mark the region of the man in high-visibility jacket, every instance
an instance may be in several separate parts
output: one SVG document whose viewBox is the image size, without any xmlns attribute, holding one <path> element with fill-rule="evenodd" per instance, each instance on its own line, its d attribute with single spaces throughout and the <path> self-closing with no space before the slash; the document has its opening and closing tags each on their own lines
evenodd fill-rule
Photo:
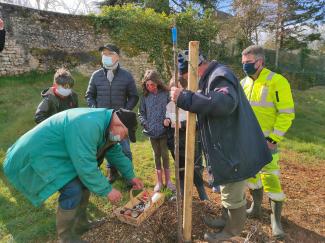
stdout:
<svg viewBox="0 0 325 243">
<path fill-rule="evenodd" d="M 281 218 L 282 204 L 285 199 L 285 195 L 282 190 L 279 178 L 280 171 L 279 160 L 279 154 L 277 149 L 277 145 L 283 138 L 285 134 L 290 127 L 295 116 L 294 109 L 294 104 L 289 83 L 286 78 L 279 74 L 273 72 L 265 67 L 265 60 L 264 51 L 260 46 L 252 45 L 245 49 L 242 53 L 242 59 L 243 69 L 247 76 L 240 82 L 253 109 L 267 141 L 268 146 L 272 153 L 273 160 L 268 164 L 253 178 L 248 179 L 247 183 L 253 198 L 252 206 L 247 211 L 248 215 L 252 217 L 260 218 L 261 214 L 261 205 L 263 197 L 263 187 L 269 198 L 272 211 L 271 218 L 272 233 L 274 237 L 279 239 L 284 237 L 284 233 L 281 223 Z"/>
</svg>

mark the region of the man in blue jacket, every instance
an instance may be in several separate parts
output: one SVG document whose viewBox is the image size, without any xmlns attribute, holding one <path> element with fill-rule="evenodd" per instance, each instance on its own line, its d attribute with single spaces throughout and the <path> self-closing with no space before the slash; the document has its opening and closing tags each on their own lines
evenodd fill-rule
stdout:
<svg viewBox="0 0 325 243">
<path fill-rule="evenodd" d="M 107 44 L 99 48 L 102 59 L 102 68 L 94 72 L 91 77 L 89 83 L 85 96 L 89 107 L 116 109 L 125 108 L 123 109 L 133 110 L 139 99 L 135 82 L 132 74 L 120 66 L 119 62 L 120 58 L 120 51 L 118 47 L 112 44 Z M 112 183 L 117 179 L 118 175 L 116 168 L 110 163 L 107 164 L 108 170 L 108 180 Z M 125 139 L 120 142 L 123 151 L 128 158 L 132 161 L 132 155 L 129 140 Z"/>
<path fill-rule="evenodd" d="M 141 180 L 135 177 L 131 161 L 124 154 L 118 142 L 128 137 L 135 143 L 135 133 L 137 125 L 136 113 L 122 109 L 116 111 L 103 108 L 96 109 L 86 108 L 75 108 L 58 113 L 45 120 L 19 138 L 14 145 L 9 148 L 3 165 L 5 174 L 11 184 L 36 206 L 40 206 L 46 199 L 56 192 L 60 192 L 56 221 L 57 232 L 60 242 L 80 242 L 80 235 L 92 226 L 88 221 L 86 213 L 90 192 L 105 197 L 112 203 L 116 203 L 123 197 L 119 190 L 114 189 L 101 172 L 99 166 L 105 158 L 112 163 L 129 182 L 137 189 L 143 188 L 143 184 Z"/>
<path fill-rule="evenodd" d="M 223 208 L 223 213 L 221 218 L 215 219 L 205 217 L 206 224 L 212 227 L 224 229 L 220 232 L 216 233 L 206 233 L 204 237 L 209 242 L 219 242 L 219 240 L 225 240 L 240 234 L 244 226 L 246 218 L 245 179 L 255 175 L 264 165 L 270 162 L 272 158 L 259 125 L 242 89 L 237 79 L 230 69 L 216 61 L 207 62 L 200 54 L 198 73 L 200 77 L 199 84 L 199 90 L 195 92 L 179 88 L 173 87 L 171 91 L 171 98 L 176 102 L 178 107 L 197 114 L 198 121 L 203 150 L 206 156 L 208 166 L 211 166 L 212 172 L 215 179 L 214 183 L 221 186 L 221 201 Z M 178 59 L 179 71 L 180 75 L 187 80 L 188 76 L 188 49 L 179 53 Z"/>
<path fill-rule="evenodd" d="M 0 52 L 4 49 L 5 41 L 5 35 L 6 33 L 4 27 L 4 23 L 2 19 L 0 17 Z"/>
</svg>

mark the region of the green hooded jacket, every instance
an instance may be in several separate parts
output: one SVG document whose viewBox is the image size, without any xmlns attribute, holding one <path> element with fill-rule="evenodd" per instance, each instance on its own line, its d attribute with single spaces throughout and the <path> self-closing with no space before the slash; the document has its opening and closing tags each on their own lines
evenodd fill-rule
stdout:
<svg viewBox="0 0 325 243">
<path fill-rule="evenodd" d="M 64 111 L 54 115 L 36 126 L 18 139 L 15 144 L 9 148 L 3 165 L 5 174 L 12 185 L 27 197 L 35 206 L 39 206 L 49 197 L 60 189 L 74 178 L 79 177 L 83 184 L 92 192 L 100 196 L 106 197 L 112 188 L 105 176 L 100 171 L 96 157 L 97 152 L 100 147 L 105 144 L 105 130 L 109 125 L 112 115 L 113 110 L 109 110 L 104 108 L 76 108 Z M 116 144 L 106 152 L 105 158 L 117 168 L 124 177 L 129 180 L 135 177 L 132 163 L 123 153 L 120 145 Z"/>
</svg>

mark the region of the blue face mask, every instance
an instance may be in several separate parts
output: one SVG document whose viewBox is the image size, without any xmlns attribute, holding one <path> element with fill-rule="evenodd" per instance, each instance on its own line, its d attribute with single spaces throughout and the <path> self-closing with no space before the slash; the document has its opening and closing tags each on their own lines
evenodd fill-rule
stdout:
<svg viewBox="0 0 325 243">
<path fill-rule="evenodd" d="M 105 68 L 108 68 L 114 65 L 112 57 L 103 55 L 102 58 L 102 63 Z"/>
<path fill-rule="evenodd" d="M 255 74 L 257 72 L 257 68 L 255 68 L 255 64 L 256 62 L 252 63 L 247 63 L 243 64 L 243 70 L 246 74 L 246 75 L 250 76 Z"/>
</svg>

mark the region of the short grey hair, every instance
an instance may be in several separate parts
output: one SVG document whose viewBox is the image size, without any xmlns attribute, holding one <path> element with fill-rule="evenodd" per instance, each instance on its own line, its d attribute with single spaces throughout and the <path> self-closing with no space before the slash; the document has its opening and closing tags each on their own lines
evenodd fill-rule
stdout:
<svg viewBox="0 0 325 243">
<path fill-rule="evenodd" d="M 262 59 L 264 62 L 265 58 L 265 54 L 264 49 L 260 46 L 256 45 L 252 45 L 248 47 L 242 51 L 242 55 L 244 55 L 242 56 L 252 54 L 257 59 Z"/>
</svg>

